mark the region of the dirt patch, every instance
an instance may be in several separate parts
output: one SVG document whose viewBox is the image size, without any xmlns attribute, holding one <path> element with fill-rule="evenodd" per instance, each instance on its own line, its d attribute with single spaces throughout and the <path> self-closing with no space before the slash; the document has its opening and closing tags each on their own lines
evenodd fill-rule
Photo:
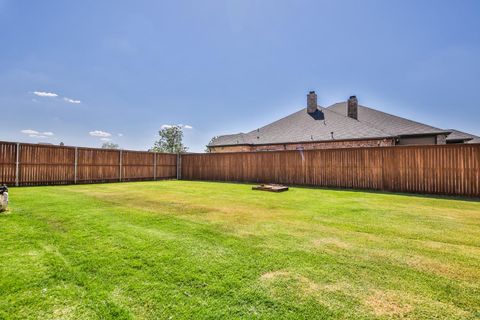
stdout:
<svg viewBox="0 0 480 320">
<path fill-rule="evenodd" d="M 365 304 L 370 311 L 377 316 L 386 316 L 393 317 L 393 316 L 402 318 L 406 316 L 413 308 L 411 305 L 403 303 L 397 298 L 395 294 L 378 290 L 376 290 L 370 295 L 369 295 L 365 301 Z"/>
</svg>

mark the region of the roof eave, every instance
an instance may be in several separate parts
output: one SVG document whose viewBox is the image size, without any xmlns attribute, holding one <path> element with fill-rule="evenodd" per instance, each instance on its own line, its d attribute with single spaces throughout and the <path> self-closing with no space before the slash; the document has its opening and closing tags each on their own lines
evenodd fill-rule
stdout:
<svg viewBox="0 0 480 320">
<path fill-rule="evenodd" d="M 408 137 L 425 136 L 433 136 L 441 134 L 445 134 L 447 135 L 453 133 L 450 131 L 440 131 L 436 132 L 421 133 L 407 134 L 399 134 L 395 136 L 400 138 L 403 137 Z"/>
<path fill-rule="evenodd" d="M 322 142 L 336 142 L 353 141 L 372 140 L 393 139 L 397 137 L 398 136 L 380 136 L 376 137 L 354 138 L 345 139 L 341 139 L 319 140 L 296 141 L 281 142 L 261 143 L 251 143 L 233 144 L 211 145 L 207 145 L 207 147 L 216 147 L 239 146 L 260 146 L 271 145 L 294 144 L 302 144 Z"/>
</svg>

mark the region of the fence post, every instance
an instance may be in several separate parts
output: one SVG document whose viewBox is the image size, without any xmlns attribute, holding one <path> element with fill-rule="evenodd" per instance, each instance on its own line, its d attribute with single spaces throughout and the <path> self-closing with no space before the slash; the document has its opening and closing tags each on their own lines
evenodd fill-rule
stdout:
<svg viewBox="0 0 480 320">
<path fill-rule="evenodd" d="M 77 184 L 77 174 L 78 158 L 78 147 L 75 147 L 75 151 L 74 168 L 74 184 Z"/>
<path fill-rule="evenodd" d="M 181 154 L 179 153 L 177 153 L 177 180 L 181 180 Z"/>
<path fill-rule="evenodd" d="M 157 154 L 158 153 L 154 152 L 154 166 L 153 171 L 154 181 L 156 180 L 156 176 L 157 164 Z"/>
<path fill-rule="evenodd" d="M 16 148 L 16 158 L 15 181 L 15 186 L 19 187 L 19 177 L 20 169 L 19 171 L 20 161 L 20 143 L 17 143 Z"/>
<path fill-rule="evenodd" d="M 122 150 L 120 150 L 119 155 L 119 180 L 121 183 L 122 179 L 122 158 L 123 158 L 122 154 Z"/>
</svg>

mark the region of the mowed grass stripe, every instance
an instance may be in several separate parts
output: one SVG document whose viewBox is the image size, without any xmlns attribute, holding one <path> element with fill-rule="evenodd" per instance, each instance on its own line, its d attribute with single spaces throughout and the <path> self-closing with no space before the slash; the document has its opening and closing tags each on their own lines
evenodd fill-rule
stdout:
<svg viewBox="0 0 480 320">
<path fill-rule="evenodd" d="M 0 275 L 0 315 L 6 319 L 71 318 L 93 319 L 104 318 L 176 319 L 181 318 L 336 318 L 366 319 L 400 317 L 466 319 L 479 317 L 480 293 L 480 203 L 473 201 L 351 191 L 299 188 L 280 194 L 250 191 L 250 185 L 181 181 L 26 188 L 11 189 L 11 211 L 0 217 L 1 260 Z"/>
</svg>

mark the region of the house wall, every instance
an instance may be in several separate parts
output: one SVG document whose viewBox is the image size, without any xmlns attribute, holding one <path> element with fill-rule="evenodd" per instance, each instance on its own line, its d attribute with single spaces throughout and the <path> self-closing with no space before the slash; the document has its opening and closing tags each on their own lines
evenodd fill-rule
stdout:
<svg viewBox="0 0 480 320">
<path fill-rule="evenodd" d="M 432 145 L 436 144 L 436 137 L 434 136 L 429 136 L 427 137 L 404 137 L 400 138 L 397 144 L 400 145 Z"/>
<path fill-rule="evenodd" d="M 337 141 L 330 141 L 306 143 L 294 143 L 278 144 L 264 145 L 242 146 L 232 146 L 214 147 L 210 147 L 210 151 L 215 153 L 228 152 L 237 152 L 260 151 L 271 151 L 292 150 L 305 149 L 303 150 L 325 149 L 344 148 L 367 147 L 390 146 L 395 145 L 394 139 L 372 139 L 370 140 L 359 140 Z"/>
<path fill-rule="evenodd" d="M 436 144 L 445 144 L 448 142 L 446 141 L 447 135 L 437 135 L 436 142 Z"/>
<path fill-rule="evenodd" d="M 212 147 L 208 147 L 210 151 L 210 152 L 215 153 L 234 152 L 245 152 L 252 151 L 252 150 L 251 146 L 244 145 L 240 145 L 238 146 L 224 146 Z"/>
<path fill-rule="evenodd" d="M 397 144 L 400 145 L 425 145 L 446 144 L 446 135 L 439 135 L 435 136 L 431 136 L 409 137 L 404 137 L 400 138 Z"/>
</svg>

